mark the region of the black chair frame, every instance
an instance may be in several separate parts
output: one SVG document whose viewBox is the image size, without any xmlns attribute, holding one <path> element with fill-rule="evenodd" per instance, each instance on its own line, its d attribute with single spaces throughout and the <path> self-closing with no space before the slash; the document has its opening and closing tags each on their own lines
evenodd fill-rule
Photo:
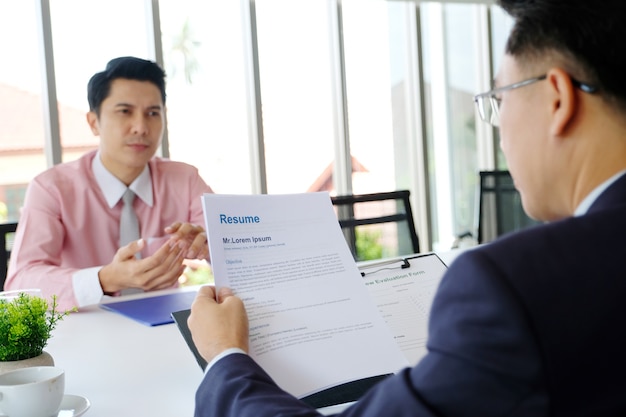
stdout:
<svg viewBox="0 0 626 417">
<path fill-rule="evenodd" d="M 521 203 L 521 197 L 515 187 L 509 171 L 505 170 L 479 172 L 480 179 L 478 200 L 477 243 L 483 243 L 503 234 L 540 223 L 526 216 Z M 485 234 L 486 229 L 491 231 L 490 237 Z M 490 218 L 485 217 L 489 212 Z M 485 201 L 490 199 L 489 204 Z"/>
<path fill-rule="evenodd" d="M 9 222 L 7 223 L 0 223 L 0 290 L 4 289 L 4 284 L 6 279 L 11 250 L 7 246 L 8 241 L 7 236 L 8 235 L 15 232 L 17 228 L 18 224 L 17 222 Z"/>
<path fill-rule="evenodd" d="M 367 194 L 335 196 L 331 197 L 332 204 L 337 207 L 340 212 L 339 217 L 339 223 L 344 232 L 351 250 L 356 260 L 356 241 L 355 228 L 359 226 L 386 223 L 394 223 L 406 221 L 408 225 L 409 232 L 413 253 L 419 253 L 419 239 L 416 230 L 411 207 L 410 198 L 410 192 L 406 190 Z M 373 217 L 359 218 L 354 218 L 354 208 L 355 204 L 367 202 L 383 201 L 384 200 L 394 200 L 401 201 L 404 206 L 404 212 L 400 212 L 393 214 Z"/>
</svg>

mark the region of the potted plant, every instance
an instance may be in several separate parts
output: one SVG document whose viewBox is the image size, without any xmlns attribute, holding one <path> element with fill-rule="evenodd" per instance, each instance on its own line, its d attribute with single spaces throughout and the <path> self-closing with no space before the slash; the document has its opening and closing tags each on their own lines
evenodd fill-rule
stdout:
<svg viewBox="0 0 626 417">
<path fill-rule="evenodd" d="M 0 298 L 0 373 L 21 367 L 41 365 L 55 365 L 52 357 L 43 350 L 58 322 L 72 311 L 61 312 L 57 310 L 56 296 L 52 296 L 51 306 L 46 299 L 28 292 L 15 291 L 13 296 Z"/>
</svg>

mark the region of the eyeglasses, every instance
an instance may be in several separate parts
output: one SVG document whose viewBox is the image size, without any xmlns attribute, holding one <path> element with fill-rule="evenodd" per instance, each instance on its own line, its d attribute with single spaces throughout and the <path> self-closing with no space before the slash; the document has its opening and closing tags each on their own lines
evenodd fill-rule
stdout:
<svg viewBox="0 0 626 417">
<path fill-rule="evenodd" d="M 474 96 L 474 101 L 478 109 L 479 114 L 482 120 L 496 127 L 499 127 L 499 111 L 501 100 L 500 93 L 510 90 L 526 86 L 546 79 L 547 75 L 540 76 L 525 80 L 509 85 L 496 88 L 484 93 Z M 572 78 L 572 83 L 578 88 L 587 93 L 595 93 L 597 88 L 573 79 Z"/>
</svg>

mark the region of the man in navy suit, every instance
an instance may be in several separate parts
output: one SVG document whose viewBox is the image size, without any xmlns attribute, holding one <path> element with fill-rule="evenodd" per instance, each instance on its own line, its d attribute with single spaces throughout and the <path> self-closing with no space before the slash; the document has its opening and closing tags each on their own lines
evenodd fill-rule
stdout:
<svg viewBox="0 0 626 417">
<path fill-rule="evenodd" d="M 528 215 L 547 223 L 510 235 L 461 254 L 445 274 L 432 306 L 427 354 L 414 368 L 407 368 L 377 384 L 354 405 L 343 412 L 343 416 L 603 416 L 626 415 L 626 329 L 622 328 L 626 314 L 626 27 L 626 2 L 622 0 L 502 0 L 498 2 L 515 20 L 496 81 L 497 88 L 475 97 L 480 115 L 486 121 L 500 127 L 501 146 Z M 279 389 L 246 353 L 248 346 L 247 320 L 242 302 L 225 288 L 218 304 L 212 287 L 201 288 L 188 321 L 198 349 L 210 365 L 196 396 L 196 417 L 315 416 L 318 412 Z"/>
</svg>

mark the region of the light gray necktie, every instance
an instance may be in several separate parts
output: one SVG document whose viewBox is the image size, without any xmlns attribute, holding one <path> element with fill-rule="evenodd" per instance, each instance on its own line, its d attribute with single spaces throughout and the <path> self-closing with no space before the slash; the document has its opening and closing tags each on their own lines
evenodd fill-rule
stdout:
<svg viewBox="0 0 626 417">
<path fill-rule="evenodd" d="M 120 220 L 120 247 L 140 238 L 139 223 L 133 207 L 133 202 L 135 198 L 135 194 L 131 189 L 127 188 L 122 198 L 124 204 L 122 210 Z"/>
<path fill-rule="evenodd" d="M 124 246 L 131 242 L 140 238 L 139 223 L 133 207 L 133 203 L 135 198 L 135 194 L 131 189 L 127 188 L 122 198 L 124 205 L 123 204 L 120 220 L 120 246 Z M 141 289 L 135 288 L 128 288 L 121 291 L 122 295 L 134 294 L 142 291 Z M 138 252 L 135 257 L 140 258 L 140 254 Z"/>
</svg>

